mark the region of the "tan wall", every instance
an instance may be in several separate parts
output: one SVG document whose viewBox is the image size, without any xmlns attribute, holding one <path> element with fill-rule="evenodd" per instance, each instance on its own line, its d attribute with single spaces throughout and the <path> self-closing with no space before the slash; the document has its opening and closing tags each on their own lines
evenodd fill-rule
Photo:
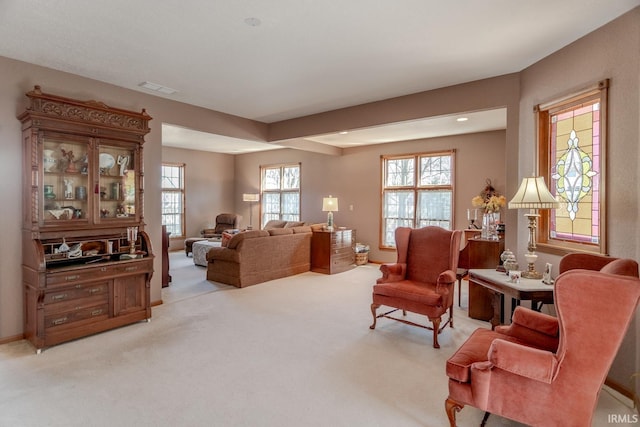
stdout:
<svg viewBox="0 0 640 427">
<path fill-rule="evenodd" d="M 267 125 L 240 118 L 168 100 L 69 74 L 22 62 L 0 57 L 0 142 L 1 146 L 0 167 L 0 179 L 5 185 L 0 186 L 0 215 L 2 219 L 4 244 L 0 245 L 0 341 L 22 336 L 23 299 L 21 287 L 21 246 L 22 184 L 22 153 L 20 123 L 16 118 L 27 106 L 25 94 L 38 84 L 44 92 L 85 100 L 98 100 L 110 106 L 138 111 L 144 107 L 153 119 L 150 123 L 151 131 L 146 137 L 144 156 L 145 180 L 145 221 L 157 256 L 154 262 L 155 273 L 152 279 L 151 302 L 161 302 L 161 262 L 160 167 L 162 159 L 161 140 L 161 126 L 163 122 L 182 125 L 189 128 L 241 138 L 265 140 L 267 136 Z M 233 202 L 225 193 L 224 207 L 233 208 Z"/>
<path fill-rule="evenodd" d="M 336 225 L 357 229 L 357 241 L 371 246 L 370 261 L 390 262 L 395 260 L 395 252 L 379 250 L 381 173 L 380 156 L 456 149 L 456 171 L 455 228 L 463 229 L 467 226 L 466 209 L 471 207 L 471 199 L 483 189 L 487 178 L 491 179 L 494 185 L 503 194 L 505 190 L 505 131 L 481 133 L 376 145 L 366 147 L 346 149 L 342 156 L 331 156 L 290 149 L 240 155 L 236 161 L 237 196 L 243 192 L 242 188 L 259 188 L 259 169 L 261 165 L 277 164 L 285 162 L 301 163 L 302 219 L 311 222 L 326 222 L 326 213 L 321 211 L 322 198 L 331 195 L 339 199 L 339 211 L 334 214 Z M 248 213 L 248 205 L 238 210 L 246 217 Z"/>
<path fill-rule="evenodd" d="M 505 134 L 506 142 L 501 154 L 513 164 L 518 155 L 519 99 L 520 81 L 517 73 L 497 77 L 376 102 L 271 124 L 269 131 L 269 139 L 274 142 L 289 141 L 293 147 L 299 142 L 295 139 L 307 135 L 315 135 L 344 130 L 356 129 L 384 123 L 389 123 L 425 117 L 435 117 L 455 113 L 501 108 L 507 108 L 507 126 Z M 504 179 L 504 194 L 515 194 L 519 185 L 520 177 L 518 169 L 506 167 Z M 503 215 L 508 227 L 517 222 L 517 211 L 507 210 Z M 517 247 L 516 232 L 506 235 L 506 243 L 508 247 Z"/>
<path fill-rule="evenodd" d="M 215 217 L 221 213 L 235 213 L 235 193 L 234 165 L 235 161 L 233 155 L 164 147 L 162 151 L 162 162 L 185 163 L 185 215 L 186 237 L 197 237 L 206 225 L 215 225 Z M 170 250 L 181 250 L 184 246 L 184 238 L 173 236 L 170 243 Z"/>
<path fill-rule="evenodd" d="M 640 258 L 640 233 L 635 232 L 639 218 L 638 194 L 640 170 L 639 146 L 640 88 L 640 8 L 635 10 L 519 73 L 278 123 L 270 126 L 120 88 L 92 80 L 0 57 L 0 140 L 2 151 L 0 158 L 0 194 L 4 244 L 0 246 L 0 340 L 22 334 L 21 250 L 20 237 L 22 187 L 16 178 L 22 174 L 21 160 L 20 126 L 16 117 L 27 104 L 23 94 L 39 83 L 46 92 L 82 99 L 97 99 L 115 107 L 138 110 L 144 107 L 153 118 L 145 149 L 145 219 L 157 254 L 161 243 L 159 178 L 162 155 L 160 125 L 164 122 L 199 130 L 241 138 L 276 141 L 293 140 L 298 137 L 422 117 L 500 107 L 507 107 L 507 128 L 503 136 L 481 135 L 491 140 L 504 139 L 502 152 L 504 156 L 503 175 L 495 177 L 497 186 L 508 196 L 514 194 L 521 178 L 531 172 L 534 153 L 533 105 L 605 78 L 611 78 L 610 106 L 609 185 L 608 189 L 610 250 L 612 255 Z M 338 158 L 290 149 L 265 154 L 235 156 L 234 163 L 235 188 L 231 200 L 219 196 L 226 207 L 234 207 L 247 218 L 246 204 L 241 201 L 241 193 L 257 189 L 259 164 L 301 160 L 303 164 L 303 188 L 311 189 L 303 197 L 303 219 L 323 221 L 325 216 L 319 209 L 320 198 L 330 192 L 347 202 L 336 216 L 337 223 L 361 229 L 359 240 L 377 241 L 377 225 L 368 212 L 379 207 L 371 188 L 379 185 L 378 159 L 383 147 L 347 150 Z M 621 383 L 628 383 L 628 371 L 640 369 L 640 324 L 636 323 L 612 371 Z M 516 211 L 506 211 L 507 246 L 523 254 L 526 244 L 526 224 Z M 479 163 L 480 172 L 468 181 L 458 178 L 459 195 L 456 225 L 461 227 L 468 197 L 478 189 L 477 177 L 486 177 L 486 159 Z M 422 151 L 422 145 L 459 143 L 459 162 L 467 163 L 466 137 L 419 142 L 408 142 L 392 146 L 391 151 Z M 161 301 L 160 274 L 152 279 L 152 301 Z M 354 205 L 353 214 L 343 209 L 350 204 Z M 153 265 L 160 272 L 160 256 Z"/>
<path fill-rule="evenodd" d="M 534 105 L 550 101 L 561 95 L 568 94 L 607 78 L 611 79 L 609 94 L 608 170 L 606 191 L 608 216 L 607 223 L 609 253 L 613 256 L 640 259 L 640 234 L 637 230 L 640 219 L 639 208 L 640 166 L 640 54 L 640 8 L 637 8 L 618 19 L 526 69 L 521 73 L 520 136 L 519 167 L 523 175 L 533 166 L 535 133 L 533 109 Z M 627 388 L 631 382 L 631 373 L 640 371 L 640 351 L 635 347 L 640 345 L 640 316 L 637 315 L 610 373 L 610 377 Z M 526 241 L 526 229 L 522 223 L 519 228 L 519 253 L 524 253 Z M 546 261 L 558 265 L 558 258 L 544 255 L 537 260 L 541 264 Z"/>
</svg>

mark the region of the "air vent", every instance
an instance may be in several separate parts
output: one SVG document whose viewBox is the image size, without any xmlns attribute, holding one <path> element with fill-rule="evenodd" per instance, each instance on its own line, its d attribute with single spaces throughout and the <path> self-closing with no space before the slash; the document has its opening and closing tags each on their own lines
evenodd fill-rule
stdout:
<svg viewBox="0 0 640 427">
<path fill-rule="evenodd" d="M 139 84 L 140 87 L 165 94 L 171 95 L 177 92 L 177 90 L 173 89 L 154 83 L 146 81 Z"/>
</svg>

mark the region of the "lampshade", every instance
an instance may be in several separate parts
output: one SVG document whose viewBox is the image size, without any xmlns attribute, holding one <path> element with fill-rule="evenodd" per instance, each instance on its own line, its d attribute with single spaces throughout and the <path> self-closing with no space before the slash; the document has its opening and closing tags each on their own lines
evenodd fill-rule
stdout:
<svg viewBox="0 0 640 427">
<path fill-rule="evenodd" d="M 243 193 L 242 198 L 243 196 L 243 201 L 248 202 L 258 202 L 259 200 L 259 193 Z"/>
<path fill-rule="evenodd" d="M 339 211 L 338 210 L 338 199 L 329 195 L 331 196 L 323 198 L 323 200 L 322 211 L 329 212 Z"/>
<path fill-rule="evenodd" d="M 549 191 L 544 181 L 544 177 L 525 177 L 522 182 L 515 196 L 509 201 L 508 206 L 511 209 L 519 209 L 523 208 L 538 209 L 553 209 L 558 207 L 559 203 Z"/>
</svg>

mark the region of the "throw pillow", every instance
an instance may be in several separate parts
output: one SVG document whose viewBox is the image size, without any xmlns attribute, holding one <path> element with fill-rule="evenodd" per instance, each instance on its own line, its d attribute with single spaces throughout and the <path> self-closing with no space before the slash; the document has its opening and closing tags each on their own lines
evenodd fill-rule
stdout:
<svg viewBox="0 0 640 427">
<path fill-rule="evenodd" d="M 284 228 L 291 228 L 300 226 L 304 225 L 304 222 L 294 221 L 289 221 L 285 224 Z"/>
<path fill-rule="evenodd" d="M 282 235 L 293 234 L 293 229 L 289 228 L 276 228 L 272 229 L 269 229 L 268 231 L 271 236 Z"/>
<path fill-rule="evenodd" d="M 292 229 L 295 234 L 304 233 L 310 233 L 312 232 L 312 228 L 309 226 L 299 226 L 297 227 L 293 227 Z"/>
<path fill-rule="evenodd" d="M 264 229 L 265 230 L 276 228 L 283 228 L 285 225 L 287 221 L 277 220 L 270 220 L 265 224 Z"/>
<path fill-rule="evenodd" d="M 221 246 L 224 247 L 228 247 L 228 244 L 231 239 L 231 238 L 235 235 L 226 231 L 222 233 L 221 242 Z"/>
</svg>

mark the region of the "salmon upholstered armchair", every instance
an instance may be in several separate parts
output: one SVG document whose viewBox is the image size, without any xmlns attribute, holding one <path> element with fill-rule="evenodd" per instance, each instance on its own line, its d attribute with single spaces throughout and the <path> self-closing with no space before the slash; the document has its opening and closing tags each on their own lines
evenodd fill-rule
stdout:
<svg viewBox="0 0 640 427">
<path fill-rule="evenodd" d="M 451 231 L 435 226 L 428 226 L 423 228 L 415 229 L 404 227 L 397 228 L 395 234 L 397 254 L 397 262 L 392 264 L 383 264 L 380 268 L 382 276 L 373 287 L 373 300 L 371 307 L 374 323 L 369 327 L 375 330 L 377 318 L 384 317 L 432 330 L 433 334 L 433 348 L 439 348 L 438 335 L 448 323 L 453 328 L 453 312 L 454 288 L 462 231 Z M 401 309 L 405 316 L 407 311 L 427 316 L 433 327 L 422 325 L 407 320 L 390 316 L 390 314 Z M 394 309 L 382 314 L 377 314 L 377 309 L 383 305 Z M 441 316 L 450 311 L 448 320 L 441 327 Z"/>
<path fill-rule="evenodd" d="M 451 427 L 455 427 L 455 413 L 467 405 L 533 426 L 589 426 L 605 378 L 633 317 L 640 298 L 640 281 L 637 277 L 583 269 L 572 269 L 559 275 L 555 283 L 554 295 L 557 319 L 520 307 L 515 310 L 513 322 L 520 324 L 519 328 L 541 331 L 548 339 L 535 344 L 527 335 L 519 337 L 485 329 L 477 329 L 448 361 L 446 369 L 449 380 L 449 396 L 445 404 Z M 555 352 L 552 337 L 557 334 L 560 342 Z"/>
<path fill-rule="evenodd" d="M 624 275 L 635 277 L 639 277 L 639 268 L 638 263 L 634 260 L 626 258 L 617 258 L 604 255 L 583 253 L 570 253 L 561 258 L 559 264 L 559 274 L 574 269 L 582 269 L 593 270 L 615 274 Z"/>
<path fill-rule="evenodd" d="M 557 351 L 559 340 L 557 318 L 537 311 L 526 310 L 521 307 L 516 307 L 511 324 L 496 326 L 495 332 L 513 337 L 527 345 L 553 352 Z M 598 254 L 576 253 L 570 253 L 561 258 L 559 265 L 559 272 L 563 273 L 570 270 L 578 269 L 598 271 L 605 273 L 634 277 L 639 278 L 640 274 L 638 262 L 632 259 L 616 258 Z M 484 353 L 486 354 L 487 344 Z"/>
</svg>

